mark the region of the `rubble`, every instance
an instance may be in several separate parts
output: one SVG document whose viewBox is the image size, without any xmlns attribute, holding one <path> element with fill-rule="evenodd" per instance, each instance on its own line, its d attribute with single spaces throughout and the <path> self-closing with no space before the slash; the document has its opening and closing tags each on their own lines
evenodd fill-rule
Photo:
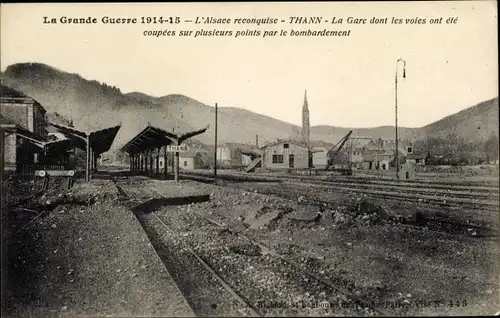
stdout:
<svg viewBox="0 0 500 318">
<path fill-rule="evenodd" d="M 256 245 L 252 244 L 240 244 L 238 245 L 234 245 L 230 246 L 229 250 L 234 253 L 235 253 L 247 256 L 260 256 L 262 255 L 262 251 L 260 247 Z"/>
</svg>

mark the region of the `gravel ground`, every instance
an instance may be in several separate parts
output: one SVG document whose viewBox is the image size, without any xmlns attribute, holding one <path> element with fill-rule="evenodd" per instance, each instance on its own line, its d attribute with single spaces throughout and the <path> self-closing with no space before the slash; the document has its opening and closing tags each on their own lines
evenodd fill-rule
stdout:
<svg viewBox="0 0 500 318">
<path fill-rule="evenodd" d="M 220 233 L 220 228 L 208 224 L 198 217 L 181 209 L 164 208 L 158 213 L 162 219 L 166 221 L 173 230 L 176 240 L 182 240 L 194 248 L 199 255 L 216 270 L 221 277 L 247 299 L 260 314 L 268 316 L 288 316 L 292 315 L 325 316 L 362 316 L 370 313 L 368 309 L 358 306 L 346 297 L 291 266 L 279 258 L 269 254 L 263 254 L 258 247 L 241 237 L 228 234 Z M 338 305 L 329 309 L 316 308 L 323 301 Z"/>
<path fill-rule="evenodd" d="M 185 249 L 184 240 L 176 237 L 174 233 L 150 214 L 138 214 L 138 218 L 146 231 L 159 255 L 189 303 L 195 314 L 202 317 L 229 317 L 250 316 L 251 312 L 248 311 L 247 306 L 243 305 L 236 300 L 190 252 Z"/>
<path fill-rule="evenodd" d="M 2 294 L 4 301 L 2 305 L 2 316 L 94 316 L 98 315 L 129 316 L 192 316 L 193 313 L 155 252 L 138 221 L 130 211 L 118 205 L 116 189 L 110 181 L 102 180 L 95 180 L 90 184 L 77 184 L 70 192 L 63 195 L 59 205 L 41 216 L 26 228 L 12 235 L 4 242 L 6 261 L 3 267 L 6 279 Z M 46 196 L 44 200 L 57 202 L 58 196 Z"/>
<path fill-rule="evenodd" d="M 300 191 L 270 183 L 234 183 L 222 186 L 183 181 L 179 184 L 139 177 L 118 180 L 124 191 L 136 200 L 125 203 L 110 180 L 95 180 L 90 184 L 79 184 L 68 193 L 51 192 L 23 208 L 45 212 L 24 228 L 18 226 L 1 242 L 8 257 L 2 267 L 7 278 L 3 290 L 2 316 L 74 316 L 78 315 L 153 316 L 213 315 L 242 316 L 248 313 L 202 270 L 181 247 L 188 244 L 230 285 L 264 315 L 352 316 L 377 314 L 309 275 L 307 271 L 364 300 L 370 301 L 377 310 L 389 315 L 491 315 L 500 309 L 498 237 L 484 237 L 472 231 L 428 223 L 402 224 L 399 217 L 412 218 L 417 214 L 451 216 L 458 219 L 485 223 L 498 229 L 498 218 L 480 212 L 440 209 L 394 201 L 368 199 L 376 206 L 384 203 L 383 210 L 360 211 L 359 204 L 367 199 L 355 194 L 330 193 L 326 190 L 301 188 Z M 211 194 L 210 202 L 160 208 L 156 213 L 168 224 L 168 232 L 146 214 L 138 217 L 148 230 L 149 238 L 134 215 L 123 204 L 140 204 L 154 197 Z M 288 199 L 261 194 L 270 189 L 288 194 Z M 332 201 L 330 205 L 307 204 L 306 198 Z M 226 230 L 207 222 L 201 215 L 220 222 Z M 281 258 L 254 243 L 259 242 L 281 255 Z M 188 298 L 192 311 L 176 286 L 174 280 Z M 330 304 L 330 309 L 318 308 L 325 300 Z M 161 261 L 169 265 L 173 280 Z"/>
<path fill-rule="evenodd" d="M 234 284 L 243 283 L 250 290 L 257 288 L 255 295 L 259 295 L 259 277 L 265 281 L 276 274 L 276 268 L 266 263 L 262 257 L 248 258 L 241 262 L 234 258 L 239 254 L 222 249 L 237 242 L 232 234 L 226 240 L 213 229 L 190 223 L 191 213 L 203 214 L 225 224 L 234 231 L 240 231 L 279 252 L 318 275 L 326 278 L 356 294 L 377 304 L 378 308 L 393 315 L 458 315 L 489 314 L 497 312 L 499 307 L 498 268 L 500 261 L 498 249 L 498 237 L 482 237 L 424 226 L 410 226 L 381 220 L 374 215 L 356 215 L 357 198 L 348 196 L 339 202 L 335 208 L 328 207 L 318 222 L 313 216 L 318 214 L 318 207 L 305 205 L 297 200 L 287 200 L 258 194 L 260 188 L 276 185 L 250 183 L 246 185 L 252 192 L 239 189 L 235 186 L 223 187 L 192 182 L 193 189 L 213 193 L 211 202 L 168 209 L 162 216 L 174 222 L 179 233 L 185 226 L 186 237 L 193 235 L 192 244 L 202 247 L 200 254 L 207 253 L 207 259 L 213 260 L 214 267 L 231 255 L 223 265 L 236 264 L 228 270 L 227 280 L 235 279 Z M 258 227 L 252 227 L 256 222 L 244 225 L 251 215 L 268 215 L 277 209 L 289 212 L 282 217 Z M 283 284 L 273 283 L 287 297 L 302 292 L 296 285 L 300 280 L 297 276 Z M 250 274 L 230 276 L 241 270 L 242 263 L 253 267 L 257 271 Z M 402 203 L 399 208 L 394 206 L 396 213 L 411 214 Z M 277 294 L 270 293 L 260 294 L 275 300 Z M 321 196 L 315 188 L 315 193 L 302 193 L 307 197 L 314 194 Z M 266 266 L 273 269 L 266 272 Z M 302 217 L 303 221 L 296 220 Z"/>
</svg>

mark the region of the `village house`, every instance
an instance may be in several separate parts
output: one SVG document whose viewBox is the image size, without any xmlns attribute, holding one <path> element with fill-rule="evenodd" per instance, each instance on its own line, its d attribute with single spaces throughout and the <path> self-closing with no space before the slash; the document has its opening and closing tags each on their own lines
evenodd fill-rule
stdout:
<svg viewBox="0 0 500 318">
<path fill-rule="evenodd" d="M 179 158 L 179 168 L 185 170 L 192 170 L 199 169 L 201 168 L 203 164 L 200 153 L 195 150 L 197 149 L 191 149 L 186 152 L 182 153 L 180 153 Z"/>
<path fill-rule="evenodd" d="M 263 168 L 272 169 L 281 169 L 304 168 L 309 168 L 309 151 L 305 144 L 299 143 L 295 141 L 282 141 L 284 140 L 266 145 L 261 148 L 262 152 L 262 164 Z"/>
<path fill-rule="evenodd" d="M 218 146 L 217 149 L 217 158 L 218 164 L 225 164 L 230 165 L 232 156 L 232 151 L 231 147 L 227 144 L 223 144 L 225 145 Z M 234 154 L 234 149 L 233 152 Z"/>
<path fill-rule="evenodd" d="M 422 151 L 414 151 L 413 147 L 409 146 L 408 148 L 407 146 L 407 154 L 406 158 L 408 162 L 414 164 L 414 165 L 425 166 L 427 161 L 428 160 L 430 156 L 429 154 Z"/>
<path fill-rule="evenodd" d="M 200 169 L 204 167 L 206 159 L 206 155 L 209 151 L 202 146 L 198 144 L 189 144 L 189 150 L 185 152 L 179 152 L 179 168 L 187 170 Z M 170 153 L 167 153 L 167 162 L 165 164 L 163 154 L 157 157 L 153 157 L 154 159 L 153 165 L 156 166 L 156 162 L 158 161 L 158 167 L 160 172 L 163 172 L 165 168 L 171 167 L 174 159 L 174 152 Z M 162 154 L 164 150 L 162 146 L 160 149 L 160 154 Z"/>
<path fill-rule="evenodd" d="M 233 167 L 244 166 L 249 165 L 252 160 L 250 156 L 241 153 L 250 151 L 259 152 L 259 148 L 253 145 L 238 143 L 226 143 L 217 147 L 217 161 L 219 166 L 226 167 Z"/>
<path fill-rule="evenodd" d="M 395 154 L 394 156 L 395 141 L 390 139 L 375 138 L 371 139 L 368 137 L 358 140 L 354 140 L 351 144 L 347 146 L 349 154 L 349 160 L 354 168 L 369 170 L 388 170 L 395 165 Z M 399 159 L 400 163 L 404 163 L 409 148 L 410 152 L 412 147 L 405 147 L 404 142 L 401 140 L 398 146 L 399 152 Z"/>
<path fill-rule="evenodd" d="M 36 165 L 40 160 L 43 155 L 43 149 L 36 145 L 36 142 L 43 142 L 47 140 L 48 134 L 47 130 L 46 111 L 36 100 L 18 91 L 3 85 L 1 85 L 0 107 L 1 127 L 9 131 L 4 135 L 4 170 L 14 170 L 18 172 L 26 172 L 34 170 Z"/>
<path fill-rule="evenodd" d="M 394 159 L 395 156 L 394 153 L 372 153 L 374 154 L 369 154 L 364 156 L 363 158 L 362 165 L 362 169 L 369 170 L 389 170 L 391 165 L 391 163 Z"/>
</svg>

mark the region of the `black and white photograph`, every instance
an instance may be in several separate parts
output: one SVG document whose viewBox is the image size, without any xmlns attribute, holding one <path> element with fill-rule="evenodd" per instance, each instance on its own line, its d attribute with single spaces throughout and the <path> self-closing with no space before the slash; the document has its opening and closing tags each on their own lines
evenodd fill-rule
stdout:
<svg viewBox="0 0 500 318">
<path fill-rule="evenodd" d="M 498 80 L 498 26 L 496 1 L 338 1 L 326 2 L 1 3 L 0 12 L 1 317 L 142 317 L 345 316 L 349 317 L 470 316 L 500 315 L 499 105 Z"/>
</svg>

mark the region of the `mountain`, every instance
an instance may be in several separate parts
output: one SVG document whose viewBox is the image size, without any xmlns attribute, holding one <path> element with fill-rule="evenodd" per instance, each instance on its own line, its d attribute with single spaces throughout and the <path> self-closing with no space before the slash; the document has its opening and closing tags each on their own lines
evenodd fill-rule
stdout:
<svg viewBox="0 0 500 318">
<path fill-rule="evenodd" d="M 214 144 L 214 124 L 215 108 L 189 97 L 178 94 L 171 94 L 161 97 L 153 97 L 140 92 L 122 93 L 119 88 L 94 80 L 85 79 L 79 75 L 68 73 L 40 63 L 21 63 L 9 66 L 1 75 L 2 84 L 20 91 L 34 98 L 42 104 L 48 112 L 56 112 L 62 116 L 73 120 L 75 128 L 83 130 L 92 130 L 101 129 L 122 123 L 122 128 L 119 132 L 112 149 L 122 146 L 149 123 L 165 129 L 185 132 L 210 125 L 209 131 L 195 138 L 205 144 Z M 260 144 L 280 138 L 291 138 L 301 128 L 289 123 L 243 109 L 232 107 L 218 107 L 218 143 L 234 142 L 254 145 L 257 133 Z M 421 128 L 399 128 L 401 139 L 418 138 L 430 135 L 444 135 L 455 133 L 469 140 L 476 140 L 494 133 L 498 135 L 498 98 L 485 102 Z M 319 140 L 336 144 L 351 128 L 325 126 L 313 126 L 311 130 L 311 140 Z M 394 138 L 394 127 L 384 126 L 371 128 L 354 129 L 353 136 L 368 136 L 386 138 Z"/>
<path fill-rule="evenodd" d="M 426 136 L 445 137 L 450 134 L 456 135 L 457 137 L 461 137 L 468 141 L 478 141 L 485 140 L 493 134 L 498 136 L 499 128 L 499 101 L 498 97 L 480 103 L 430 124 L 419 129 L 419 135 Z"/>
</svg>

